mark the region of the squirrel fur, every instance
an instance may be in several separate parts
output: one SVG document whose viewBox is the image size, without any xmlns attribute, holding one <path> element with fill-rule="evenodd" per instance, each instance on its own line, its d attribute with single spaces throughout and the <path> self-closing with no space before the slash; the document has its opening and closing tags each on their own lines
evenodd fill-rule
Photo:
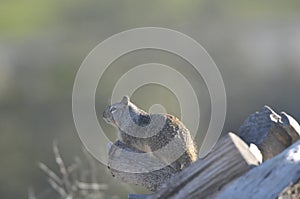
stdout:
<svg viewBox="0 0 300 199">
<path fill-rule="evenodd" d="M 197 159 L 197 155 L 196 148 L 191 135 L 189 131 L 179 119 L 174 116 L 167 114 L 149 114 L 138 107 L 130 101 L 129 97 L 125 96 L 120 102 L 110 105 L 103 113 L 103 119 L 108 123 L 117 127 L 119 140 L 128 146 L 133 147 L 143 152 L 152 153 L 156 157 L 167 165 L 171 165 L 176 171 L 180 171 L 189 165 Z"/>
</svg>

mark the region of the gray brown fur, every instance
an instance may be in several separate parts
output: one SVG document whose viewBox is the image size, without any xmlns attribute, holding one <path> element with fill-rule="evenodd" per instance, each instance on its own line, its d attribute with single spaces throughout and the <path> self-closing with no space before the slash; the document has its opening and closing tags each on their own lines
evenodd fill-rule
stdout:
<svg viewBox="0 0 300 199">
<path fill-rule="evenodd" d="M 134 147 L 141 151 L 154 153 L 152 154 L 168 165 L 171 164 L 173 168 L 179 171 L 188 166 L 197 159 L 196 149 L 189 131 L 180 120 L 173 116 L 168 114 L 149 114 L 142 110 L 132 103 L 130 101 L 128 97 L 124 97 L 121 102 L 109 106 L 103 113 L 103 117 L 108 123 L 112 124 L 118 128 L 120 141 L 129 146 Z"/>
</svg>

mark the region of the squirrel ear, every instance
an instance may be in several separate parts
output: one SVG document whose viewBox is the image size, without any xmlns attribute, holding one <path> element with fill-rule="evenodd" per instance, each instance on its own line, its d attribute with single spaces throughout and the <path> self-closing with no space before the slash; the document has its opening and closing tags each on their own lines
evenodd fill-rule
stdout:
<svg viewBox="0 0 300 199">
<path fill-rule="evenodd" d="M 128 96 L 124 96 L 121 102 L 126 105 L 128 105 L 128 104 L 130 100 Z"/>
</svg>

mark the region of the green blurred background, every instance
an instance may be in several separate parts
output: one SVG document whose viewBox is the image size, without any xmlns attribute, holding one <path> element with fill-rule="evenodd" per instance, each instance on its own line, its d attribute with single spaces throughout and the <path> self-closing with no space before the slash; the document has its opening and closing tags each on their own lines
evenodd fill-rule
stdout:
<svg viewBox="0 0 300 199">
<path fill-rule="evenodd" d="M 42 161 L 54 170 L 58 171 L 52 151 L 52 140 L 57 140 L 63 157 L 67 164 L 82 153 L 82 145 L 78 137 L 72 118 L 72 88 L 76 73 L 87 54 L 99 43 L 113 34 L 132 28 L 148 26 L 158 26 L 172 29 L 185 33 L 198 41 L 209 53 L 219 68 L 225 83 L 228 100 L 227 118 L 223 132 L 236 131 L 246 117 L 266 104 L 278 111 L 285 111 L 300 120 L 299 92 L 300 82 L 300 0 L 250 1 L 233 0 L 223 1 L 209 0 L 187 1 L 171 0 L 161 1 L 156 0 L 148 1 L 133 0 L 129 1 L 55 0 L 0 0 L 0 174 L 0 198 L 27 198 L 27 190 L 31 187 L 39 198 L 53 198 L 57 197 L 47 183 L 46 175 L 37 168 L 37 162 Z M 170 65 L 181 65 L 182 60 L 168 54 L 148 51 L 126 56 L 113 65 L 105 79 L 100 81 L 96 98 L 99 115 L 108 104 L 112 85 L 124 69 L 121 65 L 130 65 L 151 60 L 166 62 Z M 128 191 L 142 191 L 119 183 L 111 177 L 105 166 L 99 164 L 102 182 L 110 185 L 104 198 L 110 198 L 113 194 L 125 199 Z M 151 89 L 146 87 L 144 92 L 138 92 L 133 97 L 145 102 L 138 105 L 148 108 L 153 96 L 158 98 L 168 91 L 152 89 L 158 93 L 148 95 Z M 178 111 L 177 102 L 170 93 L 167 111 L 176 115 Z M 208 96 L 207 91 L 203 91 L 205 98 Z M 204 108 L 204 113 L 209 112 L 209 108 Z M 203 117 L 206 124 L 209 117 Z M 106 128 L 112 130 L 111 126 Z"/>
</svg>

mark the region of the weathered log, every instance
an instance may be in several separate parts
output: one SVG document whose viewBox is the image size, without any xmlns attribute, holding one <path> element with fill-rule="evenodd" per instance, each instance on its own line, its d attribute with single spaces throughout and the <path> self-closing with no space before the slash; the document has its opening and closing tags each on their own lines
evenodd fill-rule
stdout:
<svg viewBox="0 0 300 199">
<path fill-rule="evenodd" d="M 176 172 L 173 168 L 162 163 L 156 158 L 149 153 L 145 153 L 138 150 L 130 147 L 119 141 L 118 141 L 110 147 L 109 152 L 108 168 L 111 170 L 112 176 L 120 180 L 120 181 L 132 184 L 144 186 L 146 188 L 151 191 L 155 191 L 163 184 L 171 178 Z"/>
<path fill-rule="evenodd" d="M 226 186 L 218 193 L 212 198 L 219 199 L 227 198 L 236 199 L 245 198 L 254 199 L 258 198 L 271 199 L 277 198 L 280 193 L 289 185 L 292 183 L 294 183 L 300 179 L 300 141 L 298 141 L 283 152 L 277 156 L 265 162 L 258 167 L 256 167 Z"/>
<path fill-rule="evenodd" d="M 194 198 L 206 198 L 220 189 L 229 182 L 250 170 L 254 166 L 258 165 L 258 161 L 250 151 L 248 146 L 237 136 L 235 134 L 229 133 L 229 134 L 220 139 L 209 154 L 205 157 L 197 161 L 177 175 L 175 176 L 155 194 L 149 197 L 149 199 L 179 199 L 183 198 L 187 199 Z"/>
<path fill-rule="evenodd" d="M 256 145 L 260 150 L 263 157 L 263 161 L 271 158 L 275 156 L 297 141 L 300 137 L 300 131 L 299 124 L 290 116 L 285 113 L 277 114 L 272 109 L 266 106 L 261 109 L 263 110 L 250 115 L 245 121 L 238 131 L 237 135 L 238 135 L 249 145 L 252 143 Z"/>
<path fill-rule="evenodd" d="M 161 198 L 165 199 L 172 198 L 211 198 L 213 194 L 221 190 L 226 185 L 226 187 L 231 186 L 230 182 L 235 181 L 235 179 L 250 170 L 253 166 L 258 164 L 258 160 L 253 155 L 250 151 L 248 145 L 255 144 L 262 153 L 264 161 L 276 156 L 257 168 L 265 168 L 253 176 L 248 176 L 254 183 L 256 176 L 260 176 L 269 183 L 273 181 L 268 178 L 273 173 L 272 168 L 276 172 L 281 167 L 293 168 L 290 165 L 286 166 L 283 159 L 277 160 L 283 155 L 275 156 L 300 139 L 300 129 L 299 124 L 290 116 L 285 113 L 277 114 L 266 105 L 261 111 L 253 114 L 248 117 L 240 128 L 238 132 L 239 137 L 231 133 L 221 138 L 210 153 L 205 157 L 197 161 L 180 173 L 176 173 L 172 167 L 166 166 L 150 154 L 139 151 L 126 145 L 119 141 L 115 143 L 110 147 L 109 154 L 109 168 L 114 177 L 122 181 L 143 186 L 152 191 L 159 191 L 151 195 L 129 195 L 129 198 L 148 199 L 152 199 Z M 242 196 L 233 192 L 232 194 L 227 191 L 225 196 L 219 194 L 214 196 L 220 198 L 250 198 L 251 188 L 249 188 L 249 192 Z M 276 194 L 289 185 L 285 180 L 279 185 L 275 183 L 281 183 L 276 180 L 271 187 L 277 190 Z M 295 152 L 294 156 L 288 156 L 296 161 L 298 152 Z M 261 185 L 257 181 L 256 188 L 258 192 Z M 266 192 L 253 198 L 259 198 L 269 191 L 268 188 Z M 267 170 L 265 164 L 269 164 L 271 170 Z M 294 183 L 295 178 L 290 179 L 289 183 Z M 133 154 L 144 154 L 138 157 Z M 292 172 L 286 172 L 285 175 L 287 175 Z M 240 189 L 242 193 L 244 188 Z M 277 176 L 273 175 L 274 179 Z M 272 163 L 267 162 L 272 161 Z M 157 167 L 157 169 L 152 168 Z"/>
<path fill-rule="evenodd" d="M 129 194 L 128 197 L 128 199 L 146 199 L 151 195 L 141 194 Z"/>
</svg>

